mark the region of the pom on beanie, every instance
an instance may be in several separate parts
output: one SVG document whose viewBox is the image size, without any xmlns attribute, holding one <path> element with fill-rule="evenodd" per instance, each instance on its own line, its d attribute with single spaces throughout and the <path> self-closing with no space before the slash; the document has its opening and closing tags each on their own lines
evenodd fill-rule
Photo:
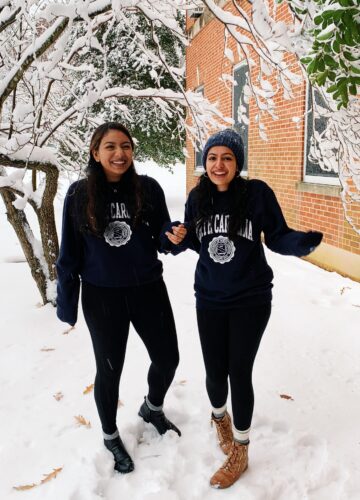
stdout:
<svg viewBox="0 0 360 500">
<path fill-rule="evenodd" d="M 241 136 L 235 131 L 229 128 L 225 129 L 212 135 L 207 141 L 203 150 L 202 157 L 202 162 L 205 169 L 206 167 L 206 161 L 209 150 L 214 146 L 225 146 L 232 150 L 235 156 L 238 170 L 241 171 L 243 167 L 244 163 L 244 145 Z"/>
</svg>

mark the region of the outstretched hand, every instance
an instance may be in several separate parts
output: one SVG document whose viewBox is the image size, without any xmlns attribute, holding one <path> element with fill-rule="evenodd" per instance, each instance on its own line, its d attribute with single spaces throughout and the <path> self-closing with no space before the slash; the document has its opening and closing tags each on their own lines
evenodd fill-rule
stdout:
<svg viewBox="0 0 360 500">
<path fill-rule="evenodd" d="M 187 230 L 184 224 L 180 224 L 177 226 L 172 226 L 172 233 L 168 231 L 165 233 L 168 238 L 173 244 L 177 245 L 181 243 L 184 239 L 187 233 Z"/>
<path fill-rule="evenodd" d="M 304 234 L 304 235 L 301 242 L 307 249 L 307 254 L 312 253 L 321 242 L 323 238 L 323 234 L 321 232 L 315 231 L 309 231 Z"/>
</svg>

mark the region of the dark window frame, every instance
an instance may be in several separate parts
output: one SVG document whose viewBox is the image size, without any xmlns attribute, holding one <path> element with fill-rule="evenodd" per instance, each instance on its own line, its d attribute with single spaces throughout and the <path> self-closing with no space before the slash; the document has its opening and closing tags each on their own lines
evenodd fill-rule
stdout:
<svg viewBox="0 0 360 500">
<path fill-rule="evenodd" d="M 247 176 L 248 174 L 248 154 L 249 150 L 248 147 L 249 127 L 250 126 L 238 121 L 237 116 L 238 112 L 238 108 L 240 104 L 240 98 L 242 93 L 241 89 L 245 86 L 247 74 L 249 70 L 248 66 L 246 61 L 242 61 L 233 67 L 233 76 L 234 80 L 238 83 L 235 76 L 236 72 L 241 69 L 245 68 L 245 75 L 244 84 L 241 88 L 239 85 L 233 85 L 232 94 L 232 117 L 234 121 L 233 128 L 242 136 L 244 144 L 244 153 L 245 158 L 244 162 L 244 166 L 241 173 L 242 175 Z M 243 101 L 241 102 L 247 109 L 247 116 L 249 120 L 249 105 Z M 239 98 L 235 110 L 235 98 L 239 94 Z M 244 130 L 245 132 L 245 138 L 244 135 Z"/>
<path fill-rule="evenodd" d="M 306 89 L 305 106 L 306 108 L 304 126 L 304 148 L 303 171 L 303 180 L 308 183 L 329 185 L 338 186 L 340 185 L 338 175 L 336 172 L 326 172 L 322 170 L 318 164 L 309 159 L 310 143 L 314 128 L 313 125 L 313 113 L 312 109 L 311 84 L 307 81 Z M 320 117 L 315 120 L 315 130 L 320 131 L 324 130 L 324 121 L 326 121 L 326 117 Z M 326 104 L 322 102 L 321 95 L 315 95 L 314 91 L 314 98 L 320 99 L 319 104 L 326 108 Z"/>
</svg>

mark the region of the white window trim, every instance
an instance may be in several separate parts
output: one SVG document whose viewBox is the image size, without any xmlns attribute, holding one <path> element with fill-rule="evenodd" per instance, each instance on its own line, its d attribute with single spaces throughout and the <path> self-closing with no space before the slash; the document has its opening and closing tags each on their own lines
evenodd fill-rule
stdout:
<svg viewBox="0 0 360 500">
<path fill-rule="evenodd" d="M 190 19 L 191 18 L 196 19 L 201 16 L 204 12 L 204 8 L 203 6 L 201 7 L 196 7 L 192 9 L 189 9 L 188 14 Z"/>
<path fill-rule="evenodd" d="M 201 174 L 205 172 L 205 170 L 202 164 L 201 165 L 197 165 L 196 162 L 197 151 L 195 145 L 194 148 L 195 164 L 194 173 L 197 174 Z M 199 85 L 195 90 L 194 88 L 194 92 L 202 92 L 202 95 L 204 95 L 204 91 L 205 85 L 203 84 L 201 85 Z"/>
<path fill-rule="evenodd" d="M 245 59 L 233 66 L 233 71 L 232 73 L 233 79 L 234 82 L 235 80 L 234 74 L 236 70 L 243 66 L 247 66 L 247 62 L 246 59 Z M 234 105 L 235 107 L 234 98 L 234 90 L 232 93 L 232 117 L 234 120 Z M 248 176 L 248 168 L 243 168 L 240 175 L 246 177 Z M 249 154 L 249 149 L 248 152 Z M 247 164 L 248 166 L 248 161 Z"/>
<path fill-rule="evenodd" d="M 340 182 L 338 177 L 330 177 L 322 176 L 310 175 L 306 173 L 307 155 L 307 150 L 308 128 L 309 112 L 308 108 L 309 88 L 309 82 L 306 82 L 305 108 L 305 115 L 306 117 L 304 121 L 304 132 L 303 155 L 303 178 L 304 182 L 328 185 L 340 186 Z"/>
<path fill-rule="evenodd" d="M 328 185 L 340 186 L 340 182 L 338 177 L 326 177 L 310 175 L 304 175 L 304 182 Z"/>
</svg>

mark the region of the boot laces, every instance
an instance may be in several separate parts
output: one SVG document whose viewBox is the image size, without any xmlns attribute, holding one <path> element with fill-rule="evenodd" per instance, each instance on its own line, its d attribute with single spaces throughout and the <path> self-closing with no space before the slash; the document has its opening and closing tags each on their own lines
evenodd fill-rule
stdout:
<svg viewBox="0 0 360 500">
<path fill-rule="evenodd" d="M 220 440 L 223 443 L 227 441 L 233 437 L 229 434 L 229 429 L 230 423 L 228 422 L 228 418 L 226 414 L 222 419 L 213 419 L 217 428 Z"/>
<path fill-rule="evenodd" d="M 218 423 L 219 432 L 222 440 L 224 440 L 227 438 L 228 430 L 228 426 L 229 426 L 226 420 L 226 415 L 221 422 L 220 420 Z"/>
<path fill-rule="evenodd" d="M 231 471 L 238 463 L 239 465 L 246 456 L 246 445 L 244 445 L 233 443 L 231 450 L 226 461 L 221 468 L 222 469 L 230 471 Z"/>
</svg>

